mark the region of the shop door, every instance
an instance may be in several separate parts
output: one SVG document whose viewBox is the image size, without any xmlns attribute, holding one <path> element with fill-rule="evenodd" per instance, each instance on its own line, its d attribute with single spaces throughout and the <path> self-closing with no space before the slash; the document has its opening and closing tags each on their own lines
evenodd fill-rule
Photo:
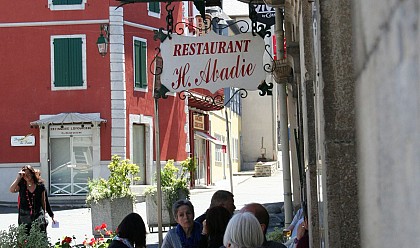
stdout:
<svg viewBox="0 0 420 248">
<path fill-rule="evenodd" d="M 198 166 L 197 164 L 197 169 L 195 173 L 195 185 L 206 185 L 206 140 L 200 138 L 196 138 L 195 141 L 195 157 L 197 160 Z"/>
<path fill-rule="evenodd" d="M 57 138 L 50 138 L 50 195 L 84 195 L 88 192 L 87 183 L 88 179 L 93 177 L 92 164 L 92 155 L 93 157 L 92 141 L 92 137 L 61 137 Z"/>
<path fill-rule="evenodd" d="M 146 165 L 145 146 L 145 125 L 135 124 L 133 126 L 133 163 L 134 163 L 139 166 L 140 171 L 139 172 L 138 176 L 140 177 L 140 181 L 135 182 L 135 184 L 146 184 L 146 168 L 145 163 Z"/>
</svg>

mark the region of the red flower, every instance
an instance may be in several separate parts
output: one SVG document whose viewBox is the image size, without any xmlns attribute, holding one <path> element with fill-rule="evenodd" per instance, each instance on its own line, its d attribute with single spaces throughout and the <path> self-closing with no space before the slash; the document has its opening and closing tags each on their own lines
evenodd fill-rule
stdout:
<svg viewBox="0 0 420 248">
<path fill-rule="evenodd" d="M 99 226 L 97 226 L 93 229 L 96 231 L 100 230 L 101 229 L 101 225 Z"/>
<path fill-rule="evenodd" d="M 99 227 L 102 229 L 106 229 L 107 228 L 107 224 L 105 223 L 101 223 L 103 224 Z"/>
<path fill-rule="evenodd" d="M 97 241 L 93 238 L 91 238 L 91 241 L 89 243 L 90 246 L 93 246 L 96 242 Z"/>
<path fill-rule="evenodd" d="M 62 244 L 68 243 L 66 244 L 70 244 L 72 240 L 72 238 L 67 236 L 63 239 Z"/>
<path fill-rule="evenodd" d="M 108 236 L 111 236 L 112 235 L 112 231 L 108 230 L 108 232 L 107 230 L 105 234 Z"/>
</svg>

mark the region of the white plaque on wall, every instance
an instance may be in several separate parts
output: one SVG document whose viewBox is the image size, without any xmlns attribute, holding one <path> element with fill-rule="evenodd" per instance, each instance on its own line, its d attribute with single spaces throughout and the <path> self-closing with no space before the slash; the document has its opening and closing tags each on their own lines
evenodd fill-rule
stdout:
<svg viewBox="0 0 420 248">
<path fill-rule="evenodd" d="M 11 136 L 11 146 L 35 146 L 35 137 L 32 135 L 29 135 L 25 136 Z"/>
</svg>

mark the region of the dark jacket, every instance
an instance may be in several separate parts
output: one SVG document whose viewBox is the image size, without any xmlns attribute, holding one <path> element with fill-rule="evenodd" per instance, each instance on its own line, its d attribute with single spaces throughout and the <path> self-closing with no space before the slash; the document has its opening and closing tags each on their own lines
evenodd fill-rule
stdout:
<svg viewBox="0 0 420 248">
<path fill-rule="evenodd" d="M 129 247 L 124 244 L 124 243 L 117 240 L 113 240 L 109 246 L 107 247 L 110 248 L 127 248 Z"/>
</svg>

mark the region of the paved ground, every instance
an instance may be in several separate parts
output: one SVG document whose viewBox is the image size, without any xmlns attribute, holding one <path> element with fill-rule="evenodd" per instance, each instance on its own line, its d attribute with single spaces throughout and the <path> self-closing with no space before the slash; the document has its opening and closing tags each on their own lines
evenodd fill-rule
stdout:
<svg viewBox="0 0 420 248">
<path fill-rule="evenodd" d="M 270 206 L 276 214 L 270 214 L 270 229 L 277 225 L 282 228 L 284 217 L 279 211 L 284 203 L 283 193 L 282 172 L 280 171 L 270 177 L 253 177 L 248 174 L 233 176 L 233 192 L 235 196 L 235 204 L 238 210 L 248 203 L 256 202 Z M 91 224 L 91 216 L 88 208 L 68 209 L 53 209 L 56 218 L 60 223 L 60 228 L 51 228 L 51 225 L 48 226 L 47 232 L 51 242 L 55 242 L 60 238 L 66 235 L 70 236 L 74 235 L 78 241 L 77 243 L 81 243 L 85 236 L 92 237 Z M 195 208 L 196 216 L 205 212 L 209 205 L 212 194 L 219 189 L 230 190 L 230 181 L 224 180 L 213 186 L 203 189 L 195 189 L 191 191 L 191 200 Z M 10 225 L 17 224 L 17 209 L 8 207 L 0 207 L 0 230 L 5 230 Z M 154 232 L 147 235 L 147 241 L 148 247 L 156 247 L 158 242 L 158 234 Z M 136 203 L 135 209 L 146 221 L 146 203 Z"/>
</svg>

